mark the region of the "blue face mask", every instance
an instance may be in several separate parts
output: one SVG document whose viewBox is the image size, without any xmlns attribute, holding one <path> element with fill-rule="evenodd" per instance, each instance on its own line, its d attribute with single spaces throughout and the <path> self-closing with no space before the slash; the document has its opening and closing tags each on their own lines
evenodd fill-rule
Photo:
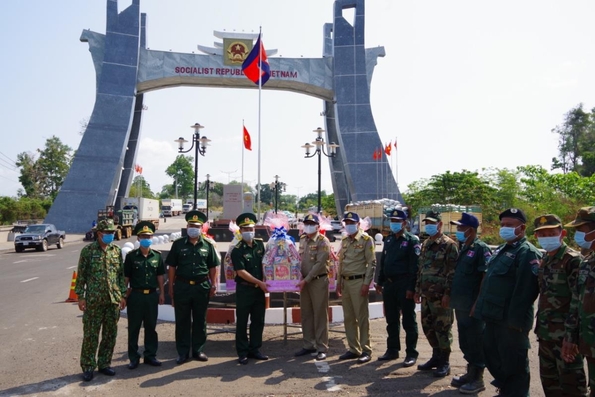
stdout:
<svg viewBox="0 0 595 397">
<path fill-rule="evenodd" d="M 556 251 L 561 245 L 561 243 L 560 236 L 555 236 L 551 237 L 539 237 L 537 238 L 540 245 L 545 251 L 549 252 Z"/>
<path fill-rule="evenodd" d="M 198 238 L 200 234 L 201 230 L 198 228 L 193 227 L 191 228 L 187 228 L 187 233 L 188 237 L 193 238 Z"/>
<path fill-rule="evenodd" d="M 390 228 L 393 233 L 399 233 L 402 229 L 402 223 L 398 222 L 390 222 Z"/>
<path fill-rule="evenodd" d="M 141 239 L 140 242 L 139 241 L 141 247 L 148 248 L 150 247 L 152 243 L 152 239 Z"/>
<path fill-rule="evenodd" d="M 516 239 L 517 237 L 515 232 L 516 228 L 517 227 L 501 227 L 499 231 L 499 234 L 502 239 L 506 241 L 511 241 Z"/>
<path fill-rule="evenodd" d="M 103 243 L 105 244 L 109 244 L 113 242 L 114 240 L 114 234 L 102 234 L 102 236 L 101 238 Z"/>
<path fill-rule="evenodd" d="M 592 246 L 593 241 L 587 242 L 586 239 L 586 235 L 591 233 L 594 231 L 587 233 L 579 231 L 575 232 L 574 240 L 581 248 L 586 249 L 591 249 L 591 244 Z"/>
<path fill-rule="evenodd" d="M 459 242 L 464 242 L 466 241 L 465 232 L 463 231 L 456 231 L 456 237 Z"/>
<path fill-rule="evenodd" d="M 358 225 L 356 224 L 346 224 L 345 227 L 347 234 L 352 235 L 358 232 Z"/>
<path fill-rule="evenodd" d="M 438 232 L 438 225 L 436 224 L 426 224 L 425 226 L 425 230 L 428 235 L 433 236 L 437 234 Z"/>
<path fill-rule="evenodd" d="M 254 231 L 245 231 L 247 232 L 242 232 L 242 237 L 244 241 L 249 242 L 253 240 L 255 233 Z"/>
</svg>

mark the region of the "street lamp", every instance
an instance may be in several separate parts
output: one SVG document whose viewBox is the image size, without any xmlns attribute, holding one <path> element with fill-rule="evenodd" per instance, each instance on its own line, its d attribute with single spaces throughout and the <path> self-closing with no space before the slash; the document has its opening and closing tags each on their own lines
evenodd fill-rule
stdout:
<svg viewBox="0 0 595 397">
<path fill-rule="evenodd" d="M 277 214 L 278 210 L 278 202 L 279 190 L 285 191 L 286 184 L 283 182 L 279 182 L 279 177 L 280 176 L 276 175 L 274 176 L 275 180 L 274 182 L 270 184 L 270 189 L 274 189 L 275 195 L 275 214 Z"/>
<path fill-rule="evenodd" d="M 305 149 L 305 158 L 311 158 L 317 155 L 318 157 L 318 214 L 322 213 L 321 212 L 321 156 L 324 155 L 327 157 L 335 157 L 336 151 L 339 146 L 333 142 L 329 143 L 326 143 L 322 135 L 325 130 L 318 127 L 317 129 L 312 131 L 317 133 L 316 140 L 311 143 L 313 144 L 307 143 L 301 147 Z M 310 153 L 310 149 L 315 148 L 313 153 Z M 325 148 L 325 142 L 327 147 Z"/>
<path fill-rule="evenodd" d="M 209 204 L 209 191 L 211 188 L 210 174 L 206 174 L 206 180 L 204 183 L 202 188 L 200 189 L 204 189 L 206 193 L 206 212 L 207 218 L 208 220 Z"/>
<path fill-rule="evenodd" d="M 193 148 L 195 149 L 194 184 L 194 202 L 193 209 L 196 210 L 197 208 L 198 179 L 198 154 L 205 156 L 206 148 L 211 140 L 204 136 L 200 137 L 200 129 L 205 127 L 196 122 L 191 128 L 193 128 L 195 132 L 194 132 L 192 140 L 192 146 L 188 150 L 184 150 L 184 143 L 189 142 L 182 137 L 173 141 L 178 142 L 179 146 L 178 153 L 186 153 L 190 152 Z"/>
</svg>

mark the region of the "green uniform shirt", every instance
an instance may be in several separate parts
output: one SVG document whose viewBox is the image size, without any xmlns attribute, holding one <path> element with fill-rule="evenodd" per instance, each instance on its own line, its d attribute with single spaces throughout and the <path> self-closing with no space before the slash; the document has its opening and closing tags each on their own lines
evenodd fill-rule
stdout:
<svg viewBox="0 0 595 397">
<path fill-rule="evenodd" d="M 265 248 L 262 239 L 253 238 L 252 247 L 251 247 L 242 239 L 234 248 L 231 253 L 231 258 L 235 271 L 241 270 L 245 270 L 255 278 L 259 280 L 263 280 L 263 273 L 262 262 L 265 252 Z M 238 275 L 235 278 L 236 283 L 243 282 L 247 282 Z"/>
<path fill-rule="evenodd" d="M 88 303 L 108 303 L 119 304 L 121 300 L 125 295 L 126 288 L 121 250 L 117 245 L 113 244 L 107 245 L 105 251 L 101 249 L 99 242 L 96 241 L 84 247 L 81 251 L 78 266 L 75 292 L 80 298 L 85 299 Z"/>
<path fill-rule="evenodd" d="M 167 264 L 172 267 L 176 267 L 176 275 L 187 280 L 198 280 L 208 276 L 210 269 L 220 266 L 220 261 L 213 245 L 200 235 L 196 244 L 194 245 L 190 242 L 188 238 L 181 238 L 173 242 L 171 249 L 167 257 Z"/>
<path fill-rule="evenodd" d="M 533 304 L 539 292 L 537 277 L 540 260 L 542 255 L 537 248 L 527 241 L 526 237 L 511 244 L 504 244 L 498 247 L 488 263 L 488 268 L 477 300 L 474 317 L 488 321 L 507 324 L 511 328 L 524 331 L 528 331 L 532 328 L 534 315 L 534 308 Z"/>
<path fill-rule="evenodd" d="M 446 235 L 442 234 L 441 236 L 435 239 L 428 239 L 424 241 L 419 258 L 419 267 L 415 291 L 419 295 L 426 298 L 440 298 L 446 295 L 450 296 L 452 282 L 458 257 L 458 244 Z"/>
<path fill-rule="evenodd" d="M 364 284 L 370 284 L 373 279 L 376 265 L 374 240 L 366 233 L 361 230 L 359 230 L 354 237 L 348 236 L 343 237 L 339 254 L 339 265 L 338 276 L 341 277 L 364 275 Z"/>
<path fill-rule="evenodd" d="M 385 239 L 380 261 L 378 285 L 383 286 L 384 282 L 389 278 L 394 281 L 398 279 L 407 279 L 407 290 L 414 292 L 417 278 L 418 266 L 418 261 L 421 249 L 421 245 L 418 237 L 411 233 L 404 231 L 398 238 L 394 233 L 390 235 Z"/>
<path fill-rule="evenodd" d="M 309 238 L 307 234 L 303 233 L 300 239 L 299 246 L 299 253 L 301 260 L 301 273 L 303 278 L 306 282 L 310 282 L 314 277 L 326 274 L 328 274 L 328 270 L 330 249 L 330 244 L 329 239 L 317 232 L 312 238 Z"/>
<path fill-rule="evenodd" d="M 580 265 L 576 293 L 573 297 L 569 315 L 566 321 L 566 340 L 579 345 L 579 352 L 584 355 L 590 357 L 595 357 L 595 252 L 590 252 L 582 261 Z"/>
<path fill-rule="evenodd" d="M 476 300 L 478 295 L 482 280 L 487 268 L 487 263 L 492 255 L 491 249 L 482 241 L 476 238 L 470 245 L 461 244 L 459 255 L 452 285 L 450 305 L 453 309 L 470 312 L 472 307 Z"/>
<path fill-rule="evenodd" d="M 125 277 L 129 278 L 130 287 L 134 289 L 155 289 L 159 287 L 156 277 L 165 273 L 162 257 L 160 252 L 149 248 L 148 254 L 145 258 L 140 248 L 131 251 L 127 254 L 124 264 L 124 271 Z"/>
</svg>

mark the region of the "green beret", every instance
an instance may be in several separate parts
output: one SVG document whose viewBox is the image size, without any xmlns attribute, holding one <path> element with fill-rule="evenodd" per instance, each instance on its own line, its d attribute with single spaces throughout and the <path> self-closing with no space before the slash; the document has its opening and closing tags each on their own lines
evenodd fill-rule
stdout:
<svg viewBox="0 0 595 397">
<path fill-rule="evenodd" d="M 190 211 L 186 214 L 185 219 L 186 220 L 188 224 L 196 224 L 201 225 L 207 222 L 207 217 L 203 212 L 195 210 L 191 211 Z"/>
</svg>

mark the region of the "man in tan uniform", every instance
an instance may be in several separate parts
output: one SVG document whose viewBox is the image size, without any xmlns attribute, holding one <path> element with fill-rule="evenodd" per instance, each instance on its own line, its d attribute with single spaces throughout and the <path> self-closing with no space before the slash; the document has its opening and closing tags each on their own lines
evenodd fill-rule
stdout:
<svg viewBox="0 0 595 397">
<path fill-rule="evenodd" d="M 360 216 L 354 212 L 349 212 L 344 215 L 343 220 L 347 234 L 342 240 L 339 255 L 339 261 L 337 294 L 342 297 L 342 304 L 344 315 L 344 323 L 349 350 L 338 358 L 342 360 L 358 358 L 358 363 L 365 363 L 371 360 L 371 350 L 369 332 L 369 319 L 368 298 L 369 288 L 373 279 L 376 264 L 374 240 L 359 227 Z"/>
<path fill-rule="evenodd" d="M 297 357 L 317 352 L 316 360 L 322 360 L 326 359 L 328 348 L 329 320 L 328 316 L 329 296 L 328 264 L 329 260 L 330 244 L 329 239 L 319 233 L 319 219 L 317 215 L 309 214 L 304 219 L 304 232 L 300 238 L 299 249 L 301 260 L 301 273 L 303 278 L 297 285 L 300 290 L 300 303 L 303 338 L 303 348 L 294 355 Z"/>
</svg>

